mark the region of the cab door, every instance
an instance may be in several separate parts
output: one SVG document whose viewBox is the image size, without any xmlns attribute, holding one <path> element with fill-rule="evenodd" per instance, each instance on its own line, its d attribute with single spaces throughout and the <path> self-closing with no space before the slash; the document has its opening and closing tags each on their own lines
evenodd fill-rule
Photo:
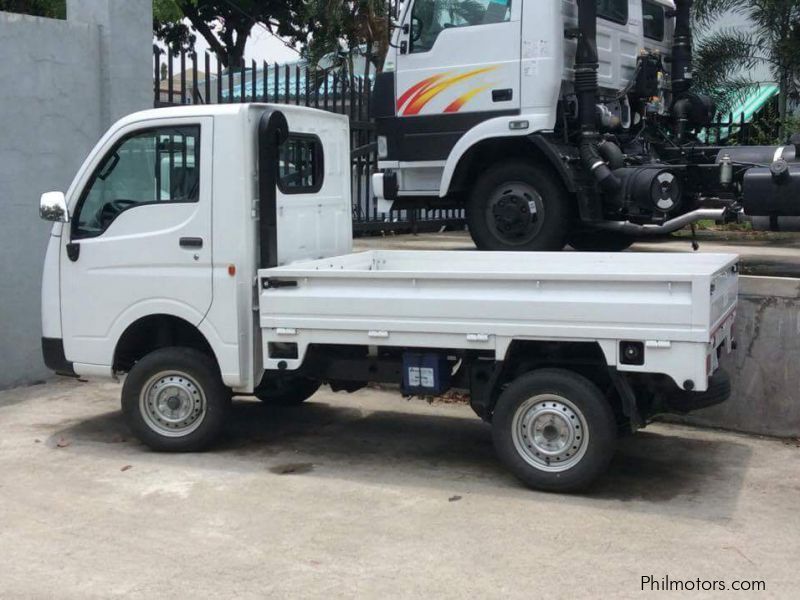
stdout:
<svg viewBox="0 0 800 600">
<path fill-rule="evenodd" d="M 396 113 L 404 133 L 400 148 L 393 148 L 391 153 L 396 160 L 444 160 L 461 135 L 473 126 L 491 117 L 519 112 L 520 103 L 521 0 L 417 0 L 405 11 L 396 60 Z"/>
<path fill-rule="evenodd" d="M 110 366 L 116 341 L 127 326 L 143 315 L 168 314 L 182 318 L 196 326 L 202 321 L 212 302 L 211 191 L 212 118 L 168 119 L 125 127 L 109 141 L 75 188 L 75 197 L 70 199 L 72 218 L 63 238 L 60 265 L 62 320 L 65 353 L 80 374 L 80 365 Z"/>
</svg>

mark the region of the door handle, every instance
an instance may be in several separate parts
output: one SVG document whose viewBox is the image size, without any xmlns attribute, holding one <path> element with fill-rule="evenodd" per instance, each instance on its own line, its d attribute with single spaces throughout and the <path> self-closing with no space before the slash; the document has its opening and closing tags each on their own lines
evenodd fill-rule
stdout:
<svg viewBox="0 0 800 600">
<path fill-rule="evenodd" d="M 497 89 L 492 91 L 492 98 L 493 102 L 507 102 L 513 100 L 513 89 L 507 88 L 509 89 Z"/>
<path fill-rule="evenodd" d="M 66 244 L 66 252 L 68 257 L 71 262 L 76 262 L 80 255 L 80 244 L 76 242 L 71 242 Z"/>
<path fill-rule="evenodd" d="M 179 239 L 179 244 L 181 248 L 192 249 L 199 249 L 203 247 L 203 239 L 196 237 L 183 237 Z"/>
</svg>

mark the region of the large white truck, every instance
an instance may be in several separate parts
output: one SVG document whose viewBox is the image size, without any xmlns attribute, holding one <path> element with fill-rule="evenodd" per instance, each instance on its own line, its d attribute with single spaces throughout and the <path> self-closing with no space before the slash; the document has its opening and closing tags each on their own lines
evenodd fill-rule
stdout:
<svg viewBox="0 0 800 600">
<path fill-rule="evenodd" d="M 473 410 L 492 425 L 497 452 L 509 468 L 532 488 L 565 491 L 587 486 L 609 463 L 618 434 L 639 428 L 660 412 L 685 412 L 725 400 L 731 386 L 718 360 L 732 345 L 731 331 L 737 299 L 737 256 L 708 254 L 569 254 L 377 251 L 352 254 L 349 135 L 346 117 L 299 107 L 246 104 L 172 108 L 136 113 L 117 122 L 90 153 L 67 192 L 46 193 L 41 200 L 41 216 L 54 222 L 45 260 L 42 290 L 43 353 L 47 366 L 59 373 L 90 378 L 123 378 L 122 407 L 129 426 L 146 445 L 164 451 L 200 450 L 211 446 L 221 430 L 233 395 L 252 395 L 269 402 L 303 402 L 325 382 L 337 391 L 353 392 L 371 382 L 397 385 L 405 394 L 438 395 L 453 387 L 470 391 Z"/>
<path fill-rule="evenodd" d="M 371 106 L 377 125 L 380 172 L 373 177 L 373 187 L 383 209 L 466 208 L 470 233 L 480 250 L 560 250 L 567 243 L 580 250 L 622 250 L 638 237 L 673 232 L 699 220 L 734 221 L 748 217 L 766 217 L 771 226 L 780 226 L 781 218 L 800 215 L 800 158 L 795 145 L 719 147 L 705 143 L 704 130 L 714 116 L 713 101 L 692 89 L 692 0 L 509 0 L 407 0 L 394 33 L 384 69 L 376 80 Z"/>
</svg>

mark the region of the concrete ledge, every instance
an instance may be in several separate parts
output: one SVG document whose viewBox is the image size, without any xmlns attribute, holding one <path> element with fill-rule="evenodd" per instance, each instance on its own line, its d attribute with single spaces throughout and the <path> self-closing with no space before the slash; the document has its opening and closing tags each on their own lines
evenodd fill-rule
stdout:
<svg viewBox="0 0 800 600">
<path fill-rule="evenodd" d="M 754 434 L 783 437 L 800 437 L 800 279 L 761 277 L 740 277 L 740 298 L 735 331 L 738 347 L 722 364 L 731 374 L 734 394 L 726 403 L 679 418 L 680 422 L 727 429 Z"/>
</svg>

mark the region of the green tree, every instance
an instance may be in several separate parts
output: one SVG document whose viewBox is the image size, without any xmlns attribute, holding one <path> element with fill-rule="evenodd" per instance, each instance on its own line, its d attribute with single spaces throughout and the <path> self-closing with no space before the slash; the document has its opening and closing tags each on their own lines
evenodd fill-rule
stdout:
<svg viewBox="0 0 800 600">
<path fill-rule="evenodd" d="M 371 70 L 381 71 L 388 49 L 389 39 L 389 3 L 385 0 L 307 0 L 303 16 L 306 37 L 305 41 L 304 54 L 312 65 L 318 66 L 323 58 L 329 59 L 329 66 L 336 67 L 347 66 L 352 86 L 355 75 L 369 77 Z M 363 54 L 365 61 L 364 72 L 354 73 L 354 59 L 357 54 Z"/>
<path fill-rule="evenodd" d="M 748 72 L 757 67 L 766 68 L 779 86 L 778 114 L 781 124 L 780 136 L 785 137 L 785 124 L 787 120 L 788 100 L 796 91 L 796 82 L 800 73 L 800 0 L 694 0 L 695 19 L 702 28 L 709 25 L 726 13 L 733 13 L 746 17 L 752 26 L 748 29 L 725 29 L 700 37 L 697 46 L 695 58 L 695 77 L 697 87 L 713 96 L 724 110 L 737 100 L 765 82 L 753 79 Z"/>
<path fill-rule="evenodd" d="M 274 34 L 288 39 L 292 42 L 305 39 L 306 26 L 300 21 L 305 0 L 154 0 L 154 31 L 157 37 L 167 43 L 173 51 L 194 47 L 193 30 L 203 37 L 222 64 L 230 68 L 243 66 L 246 44 L 254 25 L 262 26 Z M 186 25 L 184 18 L 189 20 L 191 28 Z"/>
<path fill-rule="evenodd" d="M 66 0 L 0 0 L 0 11 L 26 14 L 43 17 L 62 19 L 66 19 Z"/>
<path fill-rule="evenodd" d="M 195 35 L 184 19 L 184 13 L 174 0 L 153 0 L 153 31 L 156 38 L 162 41 L 169 51 L 176 55 L 182 50 L 193 51 L 196 39 Z"/>
</svg>

